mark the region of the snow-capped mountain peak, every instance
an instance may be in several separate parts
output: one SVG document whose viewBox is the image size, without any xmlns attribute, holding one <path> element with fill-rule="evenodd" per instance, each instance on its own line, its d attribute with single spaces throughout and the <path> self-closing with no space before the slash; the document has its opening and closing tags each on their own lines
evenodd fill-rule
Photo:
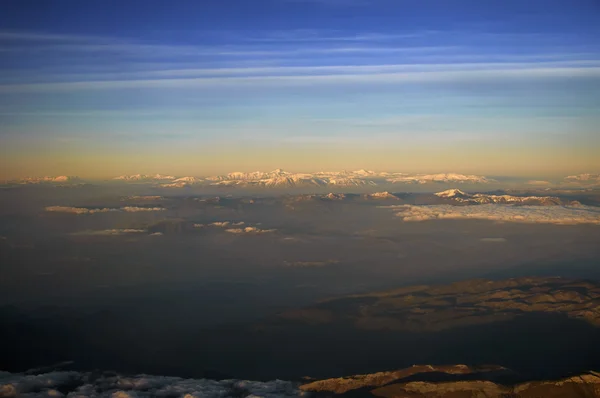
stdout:
<svg viewBox="0 0 600 398">
<path fill-rule="evenodd" d="M 163 180 L 174 180 L 176 177 L 169 175 L 165 175 L 157 174 L 153 175 L 137 174 L 132 175 L 122 175 L 114 178 L 114 180 L 129 181 L 150 181 L 154 180 L 158 181 Z"/>
<path fill-rule="evenodd" d="M 435 193 L 436 196 L 444 198 L 459 197 L 463 197 L 472 196 L 464 192 L 459 189 L 450 189 L 441 192 Z"/>
<path fill-rule="evenodd" d="M 392 199 L 396 200 L 400 199 L 396 196 L 390 193 L 390 192 L 385 191 L 383 192 L 378 192 L 370 194 L 364 195 L 368 198 L 375 199 Z"/>
<path fill-rule="evenodd" d="M 28 177 L 13 181 L 22 184 L 28 184 L 51 183 L 78 183 L 82 181 L 78 176 L 72 176 L 61 175 L 59 176 L 55 176 L 33 177 Z"/>
</svg>

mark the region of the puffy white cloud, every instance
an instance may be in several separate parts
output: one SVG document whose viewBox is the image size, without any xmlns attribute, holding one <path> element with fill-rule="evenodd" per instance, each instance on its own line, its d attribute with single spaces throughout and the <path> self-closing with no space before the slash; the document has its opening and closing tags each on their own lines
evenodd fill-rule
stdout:
<svg viewBox="0 0 600 398">
<path fill-rule="evenodd" d="M 148 208 L 146 207 L 128 206 L 124 207 L 123 206 L 120 210 L 127 212 L 146 212 L 159 211 L 163 211 L 167 209 L 160 207 L 154 207 Z"/>
<path fill-rule="evenodd" d="M 444 205 L 433 205 L 415 206 L 411 205 L 385 206 L 397 210 L 396 216 L 407 222 L 448 219 L 473 219 L 490 220 L 502 222 L 535 223 L 542 223 L 566 225 L 583 224 L 600 224 L 600 208 L 591 206 L 521 206 L 490 204 L 483 205 L 460 206 Z"/>
<path fill-rule="evenodd" d="M 270 398 L 281 397 L 299 397 L 310 395 L 299 390 L 295 384 L 291 382 L 278 380 L 263 382 L 236 380 L 183 379 L 178 377 L 139 375 L 129 377 L 117 375 L 107 375 L 99 377 L 91 377 L 91 373 L 67 372 L 54 372 L 36 375 L 13 374 L 5 372 L 0 374 L 0 397 L 52 397 L 65 396 L 57 390 L 67 391 L 67 397 L 107 397 L 111 398 L 148 397 L 167 397 L 171 396 L 188 397 L 204 397 L 249 396 Z"/>
<path fill-rule="evenodd" d="M 220 227 L 224 227 L 229 226 L 230 222 L 228 221 L 225 221 L 221 222 L 214 222 L 208 225 Z"/>
<path fill-rule="evenodd" d="M 565 177 L 565 180 L 570 181 L 575 181 L 596 182 L 600 182 L 600 174 L 596 174 L 584 173 L 585 174 L 573 175 Z"/>
<path fill-rule="evenodd" d="M 58 212 L 76 214 L 90 214 L 112 212 L 142 212 L 163 211 L 167 209 L 160 207 L 147 207 L 127 206 L 119 208 L 88 208 L 65 206 L 49 206 L 44 209 L 50 212 Z"/>
<path fill-rule="evenodd" d="M 59 212 L 77 214 L 89 214 L 109 212 L 116 211 L 120 210 L 116 208 L 94 208 L 96 209 L 83 208 L 64 206 L 49 206 L 44 209 L 50 212 Z"/>
<path fill-rule="evenodd" d="M 277 230 L 275 229 L 262 229 L 254 227 L 247 227 L 243 228 L 239 228 L 227 229 L 225 231 L 229 233 L 240 234 L 258 234 L 274 232 Z"/>
</svg>

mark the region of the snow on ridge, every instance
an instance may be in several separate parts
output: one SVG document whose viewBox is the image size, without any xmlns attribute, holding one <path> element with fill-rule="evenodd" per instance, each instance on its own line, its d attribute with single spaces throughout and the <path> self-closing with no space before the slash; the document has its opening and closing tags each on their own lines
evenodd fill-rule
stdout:
<svg viewBox="0 0 600 398">
<path fill-rule="evenodd" d="M 162 180 L 175 180 L 176 177 L 169 175 L 165 175 L 157 174 L 153 175 L 139 174 L 132 175 L 123 175 L 113 178 L 114 180 L 129 181 L 141 181 Z"/>
<path fill-rule="evenodd" d="M 399 173 L 391 176 L 386 179 L 388 182 L 395 183 L 416 183 L 420 184 L 433 183 L 447 183 L 451 182 L 456 183 L 461 183 L 484 184 L 495 182 L 496 181 L 483 176 L 473 175 L 466 175 L 454 173 L 426 174 L 405 174 Z"/>
<path fill-rule="evenodd" d="M 204 397 L 208 398 L 219 397 L 237 396 L 241 393 L 245 396 L 266 397 L 302 397 L 310 395 L 299 390 L 296 384 L 288 381 L 276 380 L 262 382 L 242 380 L 234 380 L 186 379 L 178 377 L 148 375 L 144 374 L 129 376 L 107 373 L 98 376 L 90 372 L 59 371 L 31 375 L 20 373 L 0 372 L 0 396 L 15 397 L 21 396 L 34 397 L 60 397 L 65 395 L 58 391 L 64 391 L 68 397 L 116 397 L 120 398 L 133 397 L 167 397 L 171 396 L 186 397 Z"/>
<path fill-rule="evenodd" d="M 441 197 L 447 198 L 452 197 L 461 196 L 465 197 L 468 196 L 472 196 L 467 194 L 459 189 L 451 189 L 444 191 L 436 193 L 435 194 L 436 196 Z"/>
<path fill-rule="evenodd" d="M 376 192 L 371 194 L 367 194 L 366 196 L 367 198 L 386 199 L 393 199 L 398 200 L 399 198 L 389 192 L 385 191 L 381 192 Z"/>
<path fill-rule="evenodd" d="M 550 196 L 523 196 L 499 195 L 479 193 L 473 194 L 466 193 L 458 189 L 451 189 L 444 191 L 433 194 L 441 198 L 452 199 L 454 202 L 468 204 L 484 204 L 495 203 L 541 205 L 561 205 L 563 201 L 559 198 Z"/>
<path fill-rule="evenodd" d="M 600 208 L 591 206 L 531 206 L 527 205 L 517 206 L 494 204 L 484 204 L 477 206 L 429 205 L 423 205 L 417 206 L 413 205 L 385 206 L 396 211 L 395 215 L 399 217 L 406 222 L 414 222 L 432 220 L 452 219 L 456 220 L 465 219 L 491 220 L 501 222 L 534 223 L 541 223 L 561 225 L 592 224 L 600 225 Z"/>
<path fill-rule="evenodd" d="M 75 176 L 59 175 L 61 176 L 55 176 L 33 177 L 28 177 L 16 180 L 14 180 L 18 183 L 23 184 L 29 184 L 52 183 L 77 183 L 83 181 L 79 177 Z"/>
<path fill-rule="evenodd" d="M 262 172 L 258 171 L 248 173 L 236 172 L 225 175 L 209 177 L 205 179 L 212 185 L 221 186 L 234 186 L 291 187 L 303 185 L 325 186 L 330 185 L 347 187 L 352 186 L 377 185 L 381 183 L 429 183 L 446 182 L 469 183 L 489 183 L 495 181 L 482 176 L 458 174 L 454 173 L 436 174 L 412 174 L 368 171 L 363 169 L 354 171 L 323 171 L 311 173 L 294 173 L 286 172 L 280 169 L 269 172 Z"/>
<path fill-rule="evenodd" d="M 160 175 L 149 175 L 141 174 L 118 176 L 115 180 L 134 182 L 152 181 L 157 182 L 166 181 L 159 186 L 170 188 L 182 188 L 194 184 L 205 184 L 224 187 L 286 187 L 290 188 L 304 186 L 330 186 L 345 187 L 374 186 L 384 183 L 446 183 L 450 182 L 463 183 L 489 183 L 494 181 L 483 176 L 458 174 L 454 173 L 428 174 L 412 174 L 393 172 L 378 172 L 362 169 L 351 171 L 344 170 L 340 171 L 298 172 L 288 172 L 281 169 L 276 169 L 271 171 L 233 172 L 222 175 L 210 176 L 203 179 L 192 177 L 179 177 Z"/>
</svg>

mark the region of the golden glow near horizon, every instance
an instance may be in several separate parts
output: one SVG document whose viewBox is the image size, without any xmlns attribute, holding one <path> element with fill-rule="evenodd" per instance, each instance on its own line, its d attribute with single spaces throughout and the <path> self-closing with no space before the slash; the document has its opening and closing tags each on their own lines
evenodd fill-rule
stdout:
<svg viewBox="0 0 600 398">
<path fill-rule="evenodd" d="M 299 145 L 271 145 L 267 147 L 219 147 L 215 149 L 198 147 L 131 151 L 123 150 L 104 151 L 90 148 L 61 147 L 38 152 L 8 153 L 3 156 L 1 178 L 6 179 L 48 175 L 76 175 L 83 178 L 106 179 L 125 174 L 162 174 L 204 176 L 223 174 L 235 171 L 269 171 L 277 168 L 297 172 L 331 171 L 365 169 L 414 173 L 439 173 L 452 172 L 483 175 L 559 177 L 571 174 L 598 171 L 600 164 L 595 148 L 549 148 L 453 146 L 431 148 L 409 147 L 396 147 L 358 146 L 325 144 L 316 146 L 303 144 Z"/>
</svg>

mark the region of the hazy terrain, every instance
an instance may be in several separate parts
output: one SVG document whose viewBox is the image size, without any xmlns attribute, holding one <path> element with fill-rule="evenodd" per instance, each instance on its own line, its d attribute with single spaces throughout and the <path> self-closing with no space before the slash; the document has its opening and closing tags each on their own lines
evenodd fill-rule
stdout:
<svg viewBox="0 0 600 398">
<path fill-rule="evenodd" d="M 243 191 L 221 194 L 162 189 L 147 184 L 95 184 L 64 187 L 42 184 L 7 187 L 0 192 L 1 313 L 4 321 L 1 369 L 16 372 L 64 361 L 75 361 L 70 367 L 81 370 L 101 369 L 192 377 L 229 377 L 268 380 L 278 378 L 297 380 L 302 376 L 329 377 L 394 369 L 418 363 L 468 363 L 473 366 L 488 363 L 518 368 L 522 377 L 555 377 L 600 366 L 587 351 L 599 337 L 596 323 L 537 310 L 522 317 L 487 318 L 481 314 L 471 314 L 476 321 L 439 328 L 395 330 L 394 323 L 363 322 L 367 327 L 355 329 L 337 321 L 321 325 L 321 320 L 350 311 L 346 304 L 325 315 L 299 315 L 311 325 L 280 330 L 270 327 L 276 314 L 305 314 L 296 310 L 327 298 L 359 294 L 367 294 L 409 285 L 447 283 L 475 278 L 500 279 L 527 276 L 553 276 L 597 280 L 600 276 L 600 194 L 594 190 L 528 190 L 496 191 L 475 196 L 462 190 L 433 195 L 448 187 L 432 183 L 428 192 L 363 193 L 305 194 L 264 191 L 259 195 Z M 546 333 L 561 327 L 561 333 Z"/>
</svg>

